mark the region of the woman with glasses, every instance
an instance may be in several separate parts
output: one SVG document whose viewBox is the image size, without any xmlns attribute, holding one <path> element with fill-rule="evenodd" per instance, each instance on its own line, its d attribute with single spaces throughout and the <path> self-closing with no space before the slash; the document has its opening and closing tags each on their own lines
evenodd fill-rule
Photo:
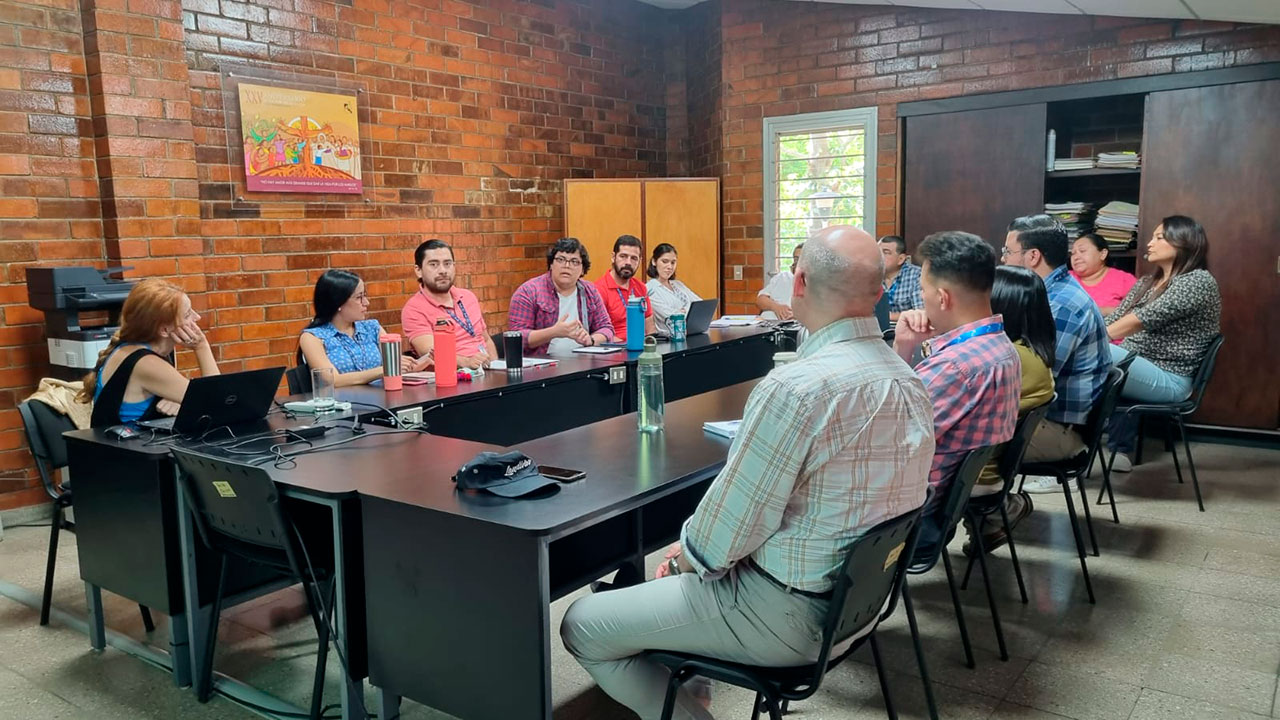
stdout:
<svg viewBox="0 0 1280 720">
<path fill-rule="evenodd" d="M 299 353 L 311 369 L 334 368 L 334 387 L 367 384 L 383 376 L 379 337 L 383 332 L 378 320 L 366 318 L 369 302 L 364 283 L 359 276 L 346 270 L 329 269 L 318 279 L 313 295 L 314 317 L 299 339 Z M 402 371 L 407 372 L 419 370 L 413 358 L 402 356 Z M 416 361 L 425 367 L 430 358 Z"/>
<path fill-rule="evenodd" d="M 119 328 L 100 354 L 94 369 L 84 378 L 83 389 L 77 398 L 80 402 L 93 402 L 91 427 L 101 428 L 155 418 L 161 415 L 176 415 L 189 383 L 168 358 L 181 346 L 193 350 L 202 376 L 219 375 L 219 370 L 206 337 L 197 323 L 202 318 L 193 308 L 189 298 L 177 285 L 155 278 L 140 280 L 131 290 L 122 307 Z"/>
<path fill-rule="evenodd" d="M 549 249 L 546 256 L 548 272 L 525 282 L 516 291 L 511 300 L 508 313 L 509 329 L 520 332 L 524 339 L 524 352 L 530 355 L 565 355 L 577 348 L 594 346 L 615 340 L 614 330 L 605 305 L 595 285 L 581 280 L 590 267 L 589 254 L 577 238 L 559 238 Z"/>
</svg>

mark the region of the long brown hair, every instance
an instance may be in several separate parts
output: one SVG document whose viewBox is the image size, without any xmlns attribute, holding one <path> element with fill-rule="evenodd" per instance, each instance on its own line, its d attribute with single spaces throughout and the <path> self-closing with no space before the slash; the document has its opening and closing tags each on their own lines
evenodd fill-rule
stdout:
<svg viewBox="0 0 1280 720">
<path fill-rule="evenodd" d="M 100 354 L 93 370 L 84 377 L 82 390 L 77 396 L 78 401 L 88 403 L 92 401 L 98 376 L 106 360 L 119 345 L 127 343 L 147 343 L 156 340 L 165 326 L 175 326 L 183 321 L 180 315 L 184 291 L 170 282 L 156 278 L 147 278 L 138 282 L 128 295 L 121 310 L 120 327 Z"/>
<path fill-rule="evenodd" d="M 1206 233 L 1200 223 L 1187 216 L 1175 215 L 1163 218 L 1160 224 L 1163 229 L 1164 240 L 1177 251 L 1166 282 L 1163 268 L 1157 266 L 1154 272 L 1142 280 L 1150 287 L 1158 285 L 1165 281 L 1159 291 L 1146 300 L 1150 302 L 1161 295 L 1173 279 L 1182 274 L 1201 269 L 1208 270 L 1208 243 Z"/>
</svg>

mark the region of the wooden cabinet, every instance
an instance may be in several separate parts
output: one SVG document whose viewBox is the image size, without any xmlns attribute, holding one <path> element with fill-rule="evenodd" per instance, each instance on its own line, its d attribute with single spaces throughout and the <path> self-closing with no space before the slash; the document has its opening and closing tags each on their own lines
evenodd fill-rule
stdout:
<svg viewBox="0 0 1280 720">
<path fill-rule="evenodd" d="M 1141 201 L 1140 253 L 1162 217 L 1177 214 L 1193 217 L 1204 226 L 1209 243 L 1209 270 L 1217 279 L 1222 296 L 1222 330 L 1225 341 L 1200 412 L 1194 419 L 1207 424 L 1275 429 L 1280 426 L 1280 374 L 1277 370 L 1280 347 L 1280 122 L 1280 79 L 1150 93 L 1147 104 Z"/>
<path fill-rule="evenodd" d="M 669 243 L 676 247 L 679 259 L 677 276 L 702 298 L 718 298 L 720 294 L 720 180 L 713 178 L 672 178 L 668 179 L 574 179 L 565 181 L 565 233 L 582 241 L 590 254 L 592 267 L 586 279 L 594 281 L 608 271 L 614 242 L 619 235 L 630 233 L 644 242 L 645 259 L 640 274 L 644 272 L 653 248 L 660 243 Z"/>
<path fill-rule="evenodd" d="M 1225 343 L 1200 413 L 1193 419 L 1199 423 L 1269 431 L 1280 430 L 1280 310 L 1280 121 L 1280 63 L 900 104 L 898 110 L 903 138 L 903 196 L 900 226 L 911 249 L 928 233 L 952 228 L 976 232 L 999 248 L 1011 218 L 1043 211 L 1045 201 L 1084 201 L 1099 207 L 1111 199 L 1139 203 L 1137 251 L 1123 251 L 1112 264 L 1125 267 L 1134 262 L 1139 275 L 1152 269 L 1142 261 L 1146 241 L 1163 216 L 1188 215 L 1203 223 L 1208 236 L 1210 269 L 1219 283 L 1223 300 L 1222 328 Z M 1056 157 L 1141 148 L 1141 170 L 1046 172 L 1047 133 L 1052 127 L 1057 133 Z"/>
<path fill-rule="evenodd" d="M 997 249 L 1002 247 L 1008 224 L 1015 217 L 1042 211 L 1044 201 L 1046 104 L 1034 104 L 910 117 L 906 119 L 905 142 L 903 235 L 911 252 L 928 234 L 946 230 L 962 230 L 980 235 Z"/>
</svg>

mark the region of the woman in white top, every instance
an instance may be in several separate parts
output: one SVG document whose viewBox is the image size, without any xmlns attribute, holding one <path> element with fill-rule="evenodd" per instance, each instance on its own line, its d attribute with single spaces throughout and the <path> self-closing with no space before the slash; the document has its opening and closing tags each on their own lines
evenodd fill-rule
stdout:
<svg viewBox="0 0 1280 720">
<path fill-rule="evenodd" d="M 676 249 L 671 244 L 663 243 L 655 247 L 647 272 L 650 278 L 646 286 L 652 305 L 657 332 L 668 335 L 672 334 L 667 319 L 674 314 L 687 314 L 692 302 L 702 299 L 683 283 L 676 279 L 677 255 Z"/>
</svg>

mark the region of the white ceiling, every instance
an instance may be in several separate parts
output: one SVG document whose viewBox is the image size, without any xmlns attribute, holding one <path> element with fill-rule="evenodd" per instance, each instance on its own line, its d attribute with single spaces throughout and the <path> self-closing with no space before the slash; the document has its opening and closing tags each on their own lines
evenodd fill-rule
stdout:
<svg viewBox="0 0 1280 720">
<path fill-rule="evenodd" d="M 1064 14 L 1080 14 L 1159 18 L 1212 20 L 1280 24 L 1280 0 L 793 0 L 801 2 L 830 2 L 847 4 L 958 9 L 976 9 Z M 704 0 L 640 0 L 649 4 L 664 8 L 681 9 L 695 5 Z"/>
</svg>

